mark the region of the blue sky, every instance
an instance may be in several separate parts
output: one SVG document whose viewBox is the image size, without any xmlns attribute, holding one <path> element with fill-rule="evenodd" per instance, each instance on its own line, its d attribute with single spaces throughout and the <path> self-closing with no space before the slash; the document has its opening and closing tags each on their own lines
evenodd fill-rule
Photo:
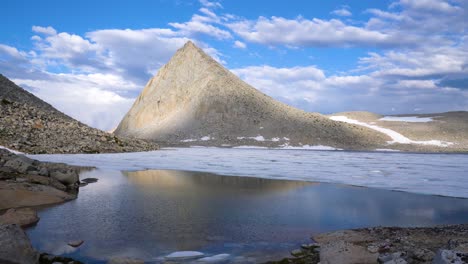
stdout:
<svg viewBox="0 0 468 264">
<path fill-rule="evenodd" d="M 6 15 L 0 18 L 0 72 L 67 114 L 95 127 L 109 129 L 117 125 L 149 78 L 188 40 L 192 40 L 226 67 L 253 86 L 277 99 L 308 111 L 327 113 L 356 110 L 366 110 L 384 114 L 437 112 L 468 109 L 468 59 L 467 26 L 468 4 L 462 0 L 403 0 L 383 1 L 367 0 L 345 1 L 228 1 L 200 0 L 186 1 L 168 0 L 131 2 L 127 1 L 36 1 L 16 0 L 4 2 L 2 9 Z"/>
</svg>

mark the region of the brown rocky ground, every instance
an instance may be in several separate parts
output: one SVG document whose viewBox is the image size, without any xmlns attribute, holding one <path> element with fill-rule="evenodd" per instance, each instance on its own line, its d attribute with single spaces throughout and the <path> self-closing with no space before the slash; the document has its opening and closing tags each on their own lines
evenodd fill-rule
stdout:
<svg viewBox="0 0 468 264">
<path fill-rule="evenodd" d="M 395 264 L 429 264 L 468 263 L 468 224 L 459 225 L 418 228 L 380 227 L 338 231 L 312 237 L 318 243 L 309 245 L 304 245 L 302 249 L 294 250 L 291 258 L 287 258 L 277 262 L 269 262 L 273 264 L 293 263 L 348 264 L 372 264 L 376 263 Z"/>
</svg>

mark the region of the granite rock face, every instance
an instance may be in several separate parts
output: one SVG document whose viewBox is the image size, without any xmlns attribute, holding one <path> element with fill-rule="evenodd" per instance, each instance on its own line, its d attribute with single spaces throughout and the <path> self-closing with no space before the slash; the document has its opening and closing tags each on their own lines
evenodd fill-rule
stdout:
<svg viewBox="0 0 468 264">
<path fill-rule="evenodd" d="M 35 210 L 33 210 L 29 208 L 25 208 L 17 209 L 12 208 L 8 210 L 7 210 L 5 214 L 1 215 L 0 216 L 0 224 L 6 225 L 13 224 L 19 225 L 19 226 L 24 228 L 35 224 L 39 221 L 39 218 Z"/>
<path fill-rule="evenodd" d="M 62 113 L 51 106 L 15 84 L 0 74 L 0 146 L 4 146 L 22 152 L 34 154 L 47 153 L 91 153 L 114 152 L 130 152 L 154 150 L 158 149 L 158 145 L 154 143 L 142 140 L 122 137 L 118 137 L 114 135 L 88 126 Z"/>
<path fill-rule="evenodd" d="M 368 149 L 385 143 L 388 137 L 370 129 L 334 121 L 320 114 L 306 112 L 279 102 L 250 86 L 206 54 L 189 41 L 183 48 L 179 49 L 172 58 L 148 83 L 115 131 L 115 135 L 154 140 L 174 145 L 188 142 L 199 145 L 260 145 L 273 147 L 283 145 L 321 145 L 351 149 Z"/>
<path fill-rule="evenodd" d="M 0 149 L 0 210 L 13 208 L 34 206 L 48 204 L 58 203 L 70 200 L 75 199 L 78 191 L 79 181 L 79 172 L 82 168 L 71 166 L 65 164 L 41 162 L 31 159 L 23 155 L 16 155 L 4 149 Z"/>
<path fill-rule="evenodd" d="M 39 254 L 33 248 L 27 236 L 23 230 L 19 226 L 15 225 L 0 225 L 0 263 L 5 264 L 37 264 L 39 259 Z"/>
</svg>

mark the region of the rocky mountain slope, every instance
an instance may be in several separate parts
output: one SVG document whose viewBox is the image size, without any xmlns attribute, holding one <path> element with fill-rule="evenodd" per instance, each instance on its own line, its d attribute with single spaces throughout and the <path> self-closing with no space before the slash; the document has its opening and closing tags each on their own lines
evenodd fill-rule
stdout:
<svg viewBox="0 0 468 264">
<path fill-rule="evenodd" d="M 13 83 L 4 76 L 0 74 L 0 146 L 4 146 L 19 151 L 29 153 L 87 153 L 143 151 L 154 150 L 158 148 L 157 144 L 137 139 L 131 139 L 123 137 L 118 137 L 112 134 L 96 129 L 90 127 L 60 112 L 50 105 Z"/>
<path fill-rule="evenodd" d="M 334 121 L 318 113 L 308 113 L 279 102 L 251 87 L 206 54 L 189 41 L 148 83 L 115 131 L 115 134 L 153 140 L 174 145 L 180 144 L 230 146 L 240 145 L 285 146 L 320 145 L 350 149 L 375 149 L 389 140 L 387 136 L 368 128 Z"/>
</svg>

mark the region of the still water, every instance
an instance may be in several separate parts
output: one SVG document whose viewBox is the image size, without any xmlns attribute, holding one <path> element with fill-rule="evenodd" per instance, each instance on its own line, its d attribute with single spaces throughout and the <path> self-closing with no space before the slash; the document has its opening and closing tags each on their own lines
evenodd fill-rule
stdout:
<svg viewBox="0 0 468 264">
<path fill-rule="evenodd" d="M 121 171 L 105 169 L 98 169 L 81 174 L 81 178 L 94 177 L 100 181 L 81 188 L 78 199 L 61 205 L 42 209 L 39 213 L 41 220 L 36 226 L 27 231 L 34 245 L 41 251 L 70 256 L 88 263 L 105 263 L 107 259 L 116 256 L 138 257 L 152 263 L 161 263 L 165 255 L 176 251 L 195 250 L 210 255 L 226 253 L 230 255 L 224 262 L 233 263 L 256 263 L 271 259 L 279 259 L 301 244 L 310 242 L 310 236 L 318 233 L 342 229 L 383 225 L 388 226 L 426 226 L 438 224 L 468 223 L 468 199 L 444 197 L 327 183 L 232 176 L 223 176 L 209 173 L 168 170 Z M 74 249 L 66 245 L 67 241 L 78 239 L 86 241 L 80 248 Z"/>
</svg>

